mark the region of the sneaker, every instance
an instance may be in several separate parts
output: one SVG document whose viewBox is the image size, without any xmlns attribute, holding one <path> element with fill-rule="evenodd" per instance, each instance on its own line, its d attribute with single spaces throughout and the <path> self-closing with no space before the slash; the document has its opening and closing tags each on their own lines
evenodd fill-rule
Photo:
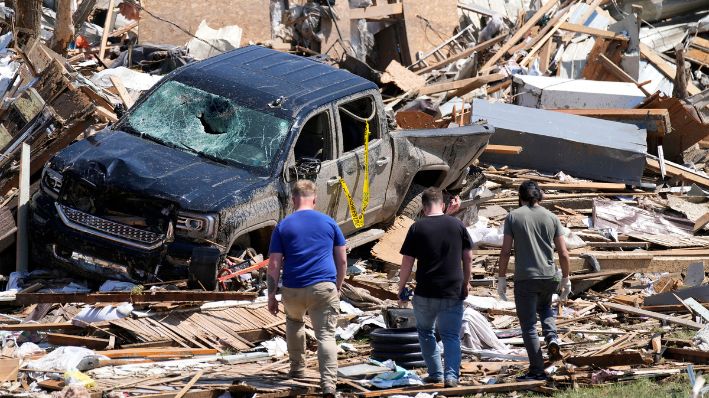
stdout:
<svg viewBox="0 0 709 398">
<path fill-rule="evenodd" d="M 549 358 L 552 360 L 559 360 L 563 358 L 561 354 L 560 346 L 558 341 L 556 338 L 552 338 L 547 344 L 547 349 Z"/>
<path fill-rule="evenodd" d="M 523 375 L 516 377 L 516 381 L 520 382 L 535 381 L 546 381 L 547 379 L 546 375 L 542 374 L 535 374 L 527 373 Z"/>
<path fill-rule="evenodd" d="M 289 378 L 294 379 L 304 378 L 306 377 L 305 372 L 304 370 L 291 370 L 290 372 L 289 370 L 288 376 Z"/>
<path fill-rule="evenodd" d="M 458 386 L 458 380 L 454 378 L 447 378 L 446 380 L 445 378 L 444 387 L 447 388 L 454 388 Z"/>
<path fill-rule="evenodd" d="M 443 378 L 441 377 L 437 377 L 427 376 L 423 378 L 423 382 L 427 384 L 439 384 L 443 382 Z"/>
</svg>

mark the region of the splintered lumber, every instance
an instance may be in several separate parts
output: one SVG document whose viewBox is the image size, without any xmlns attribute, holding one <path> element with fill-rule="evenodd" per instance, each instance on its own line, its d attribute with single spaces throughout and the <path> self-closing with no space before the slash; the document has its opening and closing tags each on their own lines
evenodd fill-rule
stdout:
<svg viewBox="0 0 709 398">
<path fill-rule="evenodd" d="M 470 395 L 480 393 L 507 392 L 512 391 L 518 391 L 534 389 L 545 385 L 547 381 L 532 381 L 526 382 L 507 383 L 487 385 L 457 387 L 451 388 L 433 388 L 415 389 L 397 388 L 358 394 L 360 397 L 365 398 L 379 397 L 404 394 L 413 396 L 419 393 L 439 393 L 446 396 L 457 396 Z"/>
<path fill-rule="evenodd" d="M 496 73 L 488 75 L 453 81 L 433 84 L 423 87 L 417 91 L 419 95 L 429 95 L 448 91 L 457 90 L 469 92 L 488 83 L 501 80 L 507 77 L 507 74 L 503 73 Z"/>
<path fill-rule="evenodd" d="M 523 147 L 519 146 L 499 145 L 487 145 L 483 152 L 487 153 L 504 154 L 511 155 L 515 155 L 520 153 L 523 151 Z"/>
<path fill-rule="evenodd" d="M 695 223 L 693 227 L 693 233 L 697 233 L 698 231 L 702 229 L 708 224 L 709 224 L 709 213 L 706 213 L 700 217 Z"/>
<path fill-rule="evenodd" d="M 709 187 L 709 178 L 703 176 L 697 173 L 673 163 L 665 160 L 665 168 L 666 174 L 673 177 L 677 177 L 704 187 Z M 660 172 L 660 164 L 658 160 L 648 157 L 646 163 L 647 168 L 658 173 Z"/>
<path fill-rule="evenodd" d="M 626 191 L 627 189 L 626 185 L 621 183 L 610 183 L 590 182 L 582 183 L 540 183 L 539 187 L 546 190 L 565 190 L 576 191 L 593 190 L 616 191 Z"/>
<path fill-rule="evenodd" d="M 503 35 L 500 35 L 496 37 L 479 44 L 456 55 L 450 57 L 442 61 L 437 63 L 415 71 L 418 75 L 423 74 L 443 67 L 460 59 L 466 58 L 476 52 L 482 51 L 493 46 L 503 40 L 507 36 Z"/>
<path fill-rule="evenodd" d="M 606 39 L 616 40 L 623 41 L 629 41 L 628 37 L 611 31 L 593 28 L 582 25 L 565 22 L 561 25 L 560 29 L 572 32 L 585 34 Z"/>
<path fill-rule="evenodd" d="M 512 37 L 508 40 L 505 43 L 480 69 L 483 70 L 487 69 L 494 65 L 518 42 L 532 29 L 541 18 L 555 6 L 558 4 L 558 0 L 550 0 L 543 5 L 533 16 L 528 19 L 522 27 L 516 31 Z"/>
<path fill-rule="evenodd" d="M 608 309 L 635 315 L 647 317 L 664 321 L 670 323 L 676 324 L 697 330 L 702 329 L 703 325 L 699 323 L 689 320 L 667 315 L 641 309 L 626 305 L 608 302 L 603 304 Z"/>
<path fill-rule="evenodd" d="M 72 293 L 44 293 L 16 294 L 16 302 L 20 305 L 25 305 L 41 303 L 54 303 L 58 304 L 77 303 L 126 302 L 138 303 L 155 302 L 183 302 L 206 301 L 239 300 L 252 300 L 256 297 L 256 293 L 232 292 L 181 291 L 160 291 L 156 292 L 145 292 L 141 294 L 133 294 L 129 292 L 93 293 L 94 294 Z"/>
<path fill-rule="evenodd" d="M 218 350 L 214 349 L 194 348 L 182 348 L 172 347 L 168 349 L 164 348 L 157 348 L 153 349 L 147 348 L 140 348 L 122 349 L 102 351 L 96 351 L 97 355 L 103 355 L 112 359 L 139 357 L 148 357 L 169 354 L 177 356 L 186 355 L 213 355 L 218 353 Z"/>
<path fill-rule="evenodd" d="M 579 356 L 569 357 L 565 359 L 565 362 L 570 363 L 576 366 L 590 366 L 602 368 L 606 368 L 612 366 L 639 365 L 645 364 L 641 354 L 637 352 L 628 352 L 627 353 L 587 356 Z"/>
<path fill-rule="evenodd" d="M 47 333 L 47 339 L 48 343 L 58 346 L 73 346 L 86 347 L 92 349 L 105 349 L 109 344 L 109 339 L 91 337 L 87 337 L 55 333 Z"/>
<path fill-rule="evenodd" d="M 676 67 L 665 61 L 655 50 L 641 42 L 640 45 L 640 56 L 652 64 L 664 75 L 671 80 L 675 80 L 676 71 Z M 698 94 L 701 91 L 689 81 L 687 85 L 687 90 L 690 95 Z"/>
</svg>

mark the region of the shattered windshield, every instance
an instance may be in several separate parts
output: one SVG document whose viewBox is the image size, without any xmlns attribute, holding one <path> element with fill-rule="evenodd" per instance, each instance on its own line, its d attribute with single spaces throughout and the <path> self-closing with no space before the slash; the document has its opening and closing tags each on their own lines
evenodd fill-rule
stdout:
<svg viewBox="0 0 709 398">
<path fill-rule="evenodd" d="M 169 81 L 161 86 L 130 114 L 127 120 L 130 129 L 159 142 L 222 162 L 233 163 L 257 169 L 262 172 L 268 171 L 272 162 L 285 139 L 289 129 L 289 121 L 269 114 L 245 107 L 231 100 L 176 81 Z"/>
</svg>

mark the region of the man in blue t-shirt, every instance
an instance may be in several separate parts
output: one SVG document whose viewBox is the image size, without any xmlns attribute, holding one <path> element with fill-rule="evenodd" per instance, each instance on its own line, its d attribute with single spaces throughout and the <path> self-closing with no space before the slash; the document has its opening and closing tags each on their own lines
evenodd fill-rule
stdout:
<svg viewBox="0 0 709 398">
<path fill-rule="evenodd" d="M 268 268 L 268 308 L 274 315 L 278 313 L 276 294 L 281 268 L 283 268 L 282 299 L 286 315 L 286 337 L 290 361 L 290 378 L 301 378 L 305 376 L 305 353 L 306 343 L 304 323 L 305 314 L 309 314 L 318 344 L 318 358 L 322 391 L 325 396 L 334 396 L 337 377 L 337 348 L 335 340 L 335 332 L 339 310 L 339 292 L 345 277 L 347 264 L 345 238 L 333 218 L 315 210 L 316 194 L 315 184 L 307 180 L 298 180 L 292 191 L 292 198 L 295 211 L 279 223 L 273 232 L 270 245 L 270 260 Z"/>
</svg>

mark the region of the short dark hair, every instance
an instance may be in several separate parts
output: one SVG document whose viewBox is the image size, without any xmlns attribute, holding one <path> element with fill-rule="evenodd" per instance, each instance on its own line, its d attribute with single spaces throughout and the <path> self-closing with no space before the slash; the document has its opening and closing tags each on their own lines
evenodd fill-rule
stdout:
<svg viewBox="0 0 709 398">
<path fill-rule="evenodd" d="M 530 206 L 539 203 L 543 198 L 543 193 L 536 182 L 531 180 L 527 180 L 522 183 L 519 188 L 519 198 L 520 202 L 527 202 Z"/>
<path fill-rule="evenodd" d="M 443 198 L 442 189 L 435 187 L 429 187 L 423 191 L 421 200 L 424 207 L 428 207 L 432 204 L 437 203 L 443 203 Z"/>
</svg>

